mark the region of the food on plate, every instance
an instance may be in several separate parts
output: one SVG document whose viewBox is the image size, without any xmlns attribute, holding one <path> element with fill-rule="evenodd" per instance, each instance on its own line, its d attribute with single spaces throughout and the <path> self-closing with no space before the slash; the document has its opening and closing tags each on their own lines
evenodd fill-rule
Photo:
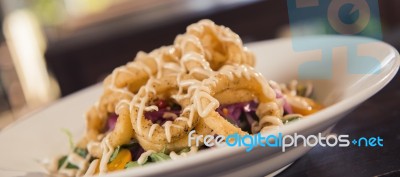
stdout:
<svg viewBox="0 0 400 177">
<path fill-rule="evenodd" d="M 207 149 L 201 142 L 195 147 L 196 141 L 189 147 L 189 132 L 195 131 L 194 136 L 219 135 L 227 135 L 236 133 L 243 135 L 269 131 L 277 129 L 287 123 L 318 111 L 323 107 L 310 98 L 313 87 L 309 84 L 301 84 L 294 81 L 288 84 L 279 84 L 266 78 L 254 69 L 255 61 L 254 55 L 243 45 L 239 36 L 226 27 L 217 25 L 209 20 L 203 20 L 189 26 L 185 33 L 177 36 L 173 44 L 169 46 L 164 46 L 149 53 L 139 52 L 133 61 L 115 69 L 103 82 L 104 91 L 97 102 L 89 109 L 86 115 L 86 130 L 82 138 L 71 150 L 67 155 L 55 159 L 53 163 L 46 165 L 51 173 L 71 176 L 96 175 L 135 167 L 161 161 L 178 159 L 195 153 L 200 150 Z"/>
</svg>

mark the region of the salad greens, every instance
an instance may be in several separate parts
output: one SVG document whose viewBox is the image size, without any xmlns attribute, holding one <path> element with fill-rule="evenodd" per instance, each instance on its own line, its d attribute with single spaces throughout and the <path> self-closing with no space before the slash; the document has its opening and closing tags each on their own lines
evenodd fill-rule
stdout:
<svg viewBox="0 0 400 177">
<path fill-rule="evenodd" d="M 119 152 L 121 147 L 119 145 L 114 151 L 111 156 L 108 163 L 109 163 L 114 160 L 117 156 Z"/>
<path fill-rule="evenodd" d="M 61 130 L 68 138 L 69 143 L 71 151 L 74 147 L 74 143 L 73 138 L 71 131 L 65 128 L 61 129 Z"/>
</svg>

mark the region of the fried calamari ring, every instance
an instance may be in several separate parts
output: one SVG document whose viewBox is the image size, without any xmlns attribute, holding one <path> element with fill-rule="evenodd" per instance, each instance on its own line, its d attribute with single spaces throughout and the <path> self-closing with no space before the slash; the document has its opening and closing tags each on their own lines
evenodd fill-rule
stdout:
<svg viewBox="0 0 400 177">
<path fill-rule="evenodd" d="M 179 77 L 183 75 L 178 75 L 179 93 L 173 97 L 177 99 L 182 98 L 187 98 L 192 96 L 193 88 L 188 88 L 189 85 L 197 84 L 204 79 L 208 78 L 212 76 L 216 70 L 220 69 L 220 67 L 226 64 L 241 64 L 254 65 L 254 60 L 253 55 L 244 49 L 242 45 L 240 40 L 232 39 L 237 41 L 232 44 L 232 41 L 227 40 L 225 36 L 231 36 L 235 37 L 236 34 L 229 30 L 223 27 L 219 27 L 214 24 L 210 24 L 206 21 L 201 21 L 191 28 L 192 32 L 196 28 L 209 28 L 213 28 L 213 36 L 217 35 L 226 39 L 226 43 L 224 39 L 218 42 L 222 44 L 220 45 L 233 45 L 241 52 L 247 53 L 245 55 L 241 55 L 240 60 L 231 60 L 229 56 L 225 56 L 227 60 L 221 61 L 215 61 L 212 57 L 207 60 L 205 57 L 206 53 L 212 53 L 215 51 L 206 51 L 210 49 L 205 39 L 201 39 L 198 37 L 208 37 L 207 34 L 198 34 L 197 36 L 193 34 L 189 34 L 189 27 L 187 33 L 182 35 L 177 36 L 174 42 L 175 48 L 180 49 L 182 57 L 180 60 L 181 73 L 191 76 L 191 79 L 186 79 Z M 187 89 L 189 93 L 182 97 L 182 89 Z M 215 62 L 219 63 L 219 66 L 210 67 L 210 63 L 215 63 Z M 216 34 L 217 30 L 222 31 Z"/>
<path fill-rule="evenodd" d="M 203 118 L 206 125 L 212 129 L 218 134 L 226 136 L 233 133 L 248 134 L 229 122 L 219 114 L 216 110 L 219 106 L 219 104 L 232 103 L 231 95 L 236 92 L 250 94 L 253 96 L 247 98 L 251 100 L 239 100 L 242 101 L 249 101 L 255 99 L 259 102 L 259 106 L 257 108 L 256 114 L 261 118 L 267 115 L 281 117 L 283 114 L 283 110 L 278 105 L 275 98 L 275 93 L 260 73 L 255 72 L 253 68 L 248 66 L 243 65 L 225 66 L 217 73 L 212 77 L 203 81 L 201 86 L 195 91 L 195 104 L 199 115 Z M 223 93 L 227 91 L 231 93 L 229 97 Z M 264 107 L 268 105 L 272 105 L 266 108 Z M 224 95 L 226 96 L 219 96 Z"/>
<path fill-rule="evenodd" d="M 176 48 L 181 50 L 181 54 L 182 56 L 180 62 L 182 70 L 188 72 L 188 74 L 192 75 L 200 80 L 204 79 L 205 77 L 209 77 L 213 71 L 210 66 L 210 64 L 205 58 L 205 49 L 202 45 L 200 41 L 200 39 L 193 35 L 188 34 L 184 34 L 182 35 L 178 35 L 175 40 L 174 43 L 175 48 Z"/>
<path fill-rule="evenodd" d="M 83 136 L 77 144 L 78 148 L 86 148 L 87 144 L 92 141 L 98 141 L 98 135 L 103 131 L 108 118 L 108 114 L 106 110 L 105 109 L 101 109 L 98 105 L 98 103 L 97 103 L 89 109 L 85 116 L 86 120 L 86 128 L 84 136 Z"/>
<path fill-rule="evenodd" d="M 145 85 L 150 77 L 155 77 L 160 78 L 164 75 L 180 72 L 176 70 L 178 69 L 179 63 L 180 52 L 171 46 L 167 46 L 155 50 L 148 54 L 141 52 L 138 53 L 134 61 L 129 63 L 124 66 L 119 67 L 114 70 L 103 82 L 104 92 L 100 100 L 99 105 L 101 107 L 105 107 L 108 112 L 114 112 L 115 107 L 119 100 L 124 99 L 131 99 L 136 92 L 144 85 Z"/>
<path fill-rule="evenodd" d="M 96 140 L 96 138 L 103 130 L 109 114 L 115 112 L 115 107 L 120 100 L 131 100 L 136 92 L 145 84 L 149 78 L 155 75 L 159 77 L 173 73 L 177 73 L 177 67 L 179 70 L 179 60 L 180 52 L 171 46 L 167 46 L 153 51 L 151 53 L 147 54 L 143 52 L 139 52 L 136 57 L 134 62 L 131 62 L 124 66 L 116 68 L 103 82 L 104 91 L 98 102 L 90 108 L 86 115 L 86 132 L 79 144 L 79 146 L 85 147 L 89 141 Z"/>
<path fill-rule="evenodd" d="M 146 83 L 150 76 L 159 76 L 158 78 L 164 74 L 163 71 L 165 72 L 164 68 L 167 63 L 178 63 L 181 55 L 179 50 L 177 50 L 172 46 L 166 46 L 155 50 L 147 54 L 147 53 L 140 51 L 136 56 L 133 62 L 128 62 L 125 66 L 117 68 L 112 72 L 115 73 L 115 79 L 114 84 L 116 88 L 121 88 L 128 87 L 131 92 L 137 92 L 140 87 Z M 105 79 L 104 84 L 105 87 L 108 87 L 112 79 L 111 80 L 112 74 Z"/>
<path fill-rule="evenodd" d="M 134 131 L 131 124 L 130 120 L 129 101 L 127 100 L 121 100 L 121 101 L 117 106 L 116 114 L 118 115 L 117 121 L 113 130 L 112 129 L 108 136 L 109 141 L 109 145 L 114 148 L 121 145 L 126 144 L 128 144 L 130 141 L 134 136 Z M 102 152 L 100 146 L 99 140 L 93 140 L 88 143 L 93 143 L 87 146 L 89 152 L 92 156 L 101 158 Z"/>
<path fill-rule="evenodd" d="M 241 40 L 239 36 L 228 28 L 223 26 L 218 26 L 213 22 L 209 20 L 202 20 L 197 23 L 191 25 L 187 27 L 186 34 L 194 35 L 200 40 L 201 44 L 204 48 L 204 54 L 207 61 L 209 61 L 210 65 L 213 70 L 217 70 L 224 65 L 237 64 L 243 64 L 251 66 L 254 66 L 255 62 L 254 55 L 250 52 L 244 47 Z"/>
<path fill-rule="evenodd" d="M 117 108 L 116 112 L 118 115 L 117 121 L 114 128 L 110 134 L 109 137 L 109 142 L 112 147 L 116 147 L 124 144 L 128 144 L 133 136 L 134 135 L 134 131 L 132 127 L 132 125 L 130 121 L 130 113 L 128 101 L 123 100 L 118 106 L 117 104 Z"/>
<path fill-rule="evenodd" d="M 164 144 L 168 142 L 172 142 L 183 137 L 197 124 L 199 115 L 195 114 L 194 108 L 191 103 L 186 101 L 182 102 L 177 102 L 182 108 L 182 112 L 179 117 L 171 121 L 167 121 L 161 126 L 158 124 L 154 124 L 149 120 L 145 118 L 144 111 L 151 111 L 158 110 L 157 106 L 153 105 L 149 105 L 151 101 L 160 98 L 165 99 L 169 98 L 173 100 L 170 96 L 179 90 L 178 89 L 175 76 L 168 76 L 170 77 L 161 78 L 161 80 L 150 79 L 146 85 L 142 87 L 132 100 L 131 103 L 131 120 L 132 126 L 137 136 L 141 136 L 145 138 L 149 141 L 153 143 Z M 182 104 L 184 103 L 189 103 L 189 105 Z"/>
</svg>

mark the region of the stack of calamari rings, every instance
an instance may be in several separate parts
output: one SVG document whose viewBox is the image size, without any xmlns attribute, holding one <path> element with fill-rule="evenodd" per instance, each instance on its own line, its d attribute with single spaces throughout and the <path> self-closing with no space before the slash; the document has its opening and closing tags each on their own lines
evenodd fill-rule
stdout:
<svg viewBox="0 0 400 177">
<path fill-rule="evenodd" d="M 103 82 L 104 91 L 97 103 L 92 106 L 86 115 L 86 132 L 82 140 L 78 143 L 78 147 L 88 149 L 91 156 L 101 159 L 100 166 L 100 173 L 106 171 L 101 165 L 107 163 L 114 149 L 118 146 L 129 143 L 133 138 L 147 151 L 162 152 L 177 152 L 188 147 L 188 135 L 190 131 L 196 130 L 196 135 L 207 135 L 211 134 L 226 135 L 233 133 L 247 134 L 247 132 L 227 121 L 216 109 L 221 105 L 256 100 L 258 104 L 256 113 L 259 118 L 258 127 L 270 129 L 282 125 L 283 108 L 281 103 L 277 101 L 275 92 L 264 77 L 253 69 L 255 62 L 253 54 L 244 47 L 239 36 L 226 27 L 217 25 L 209 20 L 203 20 L 187 27 L 186 33 L 177 36 L 173 44 L 169 46 L 164 46 L 149 53 L 139 52 L 133 61 L 115 69 Z M 167 119 L 161 123 L 154 122 L 146 117 L 147 113 L 160 110 L 159 106 L 155 104 L 159 100 L 169 100 L 181 108 L 177 114 L 169 115 Z M 117 114 L 118 118 L 114 129 L 108 132 L 104 132 L 107 120 L 111 114 Z"/>
</svg>

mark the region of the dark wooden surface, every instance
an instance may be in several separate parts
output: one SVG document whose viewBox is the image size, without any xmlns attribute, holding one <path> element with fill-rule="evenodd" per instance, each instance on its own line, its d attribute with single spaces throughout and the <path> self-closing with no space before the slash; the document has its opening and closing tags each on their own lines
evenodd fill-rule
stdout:
<svg viewBox="0 0 400 177">
<path fill-rule="evenodd" d="M 374 176 L 387 176 L 400 177 L 400 73 L 382 90 L 377 94 L 372 97 L 343 119 L 333 128 L 332 133 L 341 134 L 347 134 L 351 137 L 374 137 L 379 136 L 383 138 L 384 147 L 360 147 L 352 146 L 344 148 L 342 147 L 325 148 L 320 146 L 315 147 L 304 156 L 299 159 L 295 162 L 287 169 L 277 176 L 282 177 L 298 176 L 301 177 L 314 177 L 347 176 L 355 177 Z"/>
</svg>

